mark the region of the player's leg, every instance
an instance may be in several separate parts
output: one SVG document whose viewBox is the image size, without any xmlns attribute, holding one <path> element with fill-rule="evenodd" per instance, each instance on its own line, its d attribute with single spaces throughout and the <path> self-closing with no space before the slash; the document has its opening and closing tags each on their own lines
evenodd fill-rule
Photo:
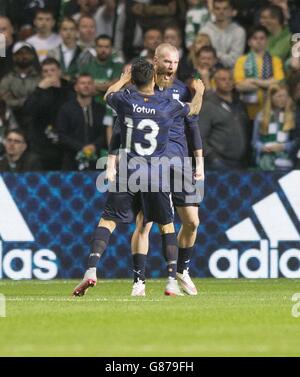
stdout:
<svg viewBox="0 0 300 377">
<path fill-rule="evenodd" d="M 177 269 L 178 251 L 178 243 L 174 225 L 173 223 L 170 223 L 166 225 L 159 225 L 160 230 L 162 238 L 162 247 L 164 256 L 166 261 L 167 267 L 168 280 L 165 291 L 165 295 L 174 296 L 181 296 L 182 294 L 180 291 L 176 278 Z"/>
<path fill-rule="evenodd" d="M 118 223 L 128 223 L 132 222 L 134 218 L 133 205 L 135 195 L 130 192 L 111 192 L 108 196 L 102 217 L 96 230 L 94 233 L 92 241 L 91 249 L 88 261 L 88 268 L 81 283 L 74 289 L 73 294 L 75 296 L 83 296 L 88 288 L 95 285 L 97 280 L 96 269 L 97 264 L 109 243 L 110 237 L 115 228 Z"/>
<path fill-rule="evenodd" d="M 149 234 L 153 223 L 149 223 L 145 225 L 143 223 L 143 215 L 140 211 L 136 218 L 136 227 L 131 240 L 131 247 L 133 263 L 134 281 L 131 296 L 145 296 L 145 277 L 146 261 L 149 248 Z"/>
<path fill-rule="evenodd" d="M 184 292 L 190 295 L 197 295 L 197 290 L 189 275 L 190 262 L 193 254 L 195 242 L 196 242 L 197 232 L 200 223 L 199 218 L 199 210 L 198 206 L 189 206 L 187 207 L 176 207 L 176 211 L 182 223 L 178 236 L 179 254 L 178 258 L 177 273 L 177 278 Z"/>
<path fill-rule="evenodd" d="M 102 256 L 109 243 L 110 237 L 117 225 L 115 221 L 111 220 L 107 220 L 102 218 L 99 223 L 94 233 L 91 245 L 91 251 L 88 260 L 88 267 L 86 271 L 83 279 L 75 288 L 73 292 L 73 296 L 82 296 L 86 294 L 88 288 L 96 286 L 97 280 L 97 264 Z"/>
</svg>

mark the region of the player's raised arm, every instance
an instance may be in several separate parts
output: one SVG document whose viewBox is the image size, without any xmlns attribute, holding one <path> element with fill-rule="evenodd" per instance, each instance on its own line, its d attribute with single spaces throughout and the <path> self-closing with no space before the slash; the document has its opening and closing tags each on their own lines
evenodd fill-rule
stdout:
<svg viewBox="0 0 300 377">
<path fill-rule="evenodd" d="M 205 89 L 205 87 L 203 83 L 200 79 L 196 80 L 193 80 L 192 84 L 192 88 L 195 90 L 195 94 L 190 105 L 190 111 L 188 115 L 190 116 L 199 114 L 201 109 L 203 100 L 203 96 Z"/>
<path fill-rule="evenodd" d="M 109 94 L 120 91 L 123 87 L 131 81 L 131 71 L 127 70 L 124 74 L 122 74 L 119 80 L 115 83 L 109 87 L 104 97 L 105 102 Z"/>
</svg>

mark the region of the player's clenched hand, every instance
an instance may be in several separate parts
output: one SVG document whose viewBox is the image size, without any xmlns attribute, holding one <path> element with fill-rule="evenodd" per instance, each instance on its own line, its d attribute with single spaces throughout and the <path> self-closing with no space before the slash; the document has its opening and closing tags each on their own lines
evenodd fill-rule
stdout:
<svg viewBox="0 0 300 377">
<path fill-rule="evenodd" d="M 205 179 L 204 166 L 203 158 L 198 158 L 200 157 L 196 158 L 196 167 L 194 175 L 195 180 L 198 181 L 203 180 Z"/>
<path fill-rule="evenodd" d="M 105 178 L 111 183 L 113 183 L 115 181 L 116 177 L 116 169 L 113 167 L 108 167 L 106 170 L 106 174 Z"/>
<path fill-rule="evenodd" d="M 123 74 L 122 72 L 121 78 L 122 82 L 127 83 L 129 83 L 131 80 L 131 66 L 127 66 L 125 70 Z"/>
<path fill-rule="evenodd" d="M 195 91 L 203 95 L 205 90 L 205 86 L 202 80 L 198 79 L 196 79 L 192 81 L 191 86 Z"/>
</svg>

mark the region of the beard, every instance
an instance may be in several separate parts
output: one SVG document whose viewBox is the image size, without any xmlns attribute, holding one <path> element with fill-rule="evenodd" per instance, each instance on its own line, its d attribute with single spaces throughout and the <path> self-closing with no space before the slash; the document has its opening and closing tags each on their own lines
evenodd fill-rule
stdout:
<svg viewBox="0 0 300 377">
<path fill-rule="evenodd" d="M 16 63 L 16 65 L 20 68 L 22 69 L 27 68 L 28 68 L 34 63 L 30 60 L 21 60 Z"/>
<path fill-rule="evenodd" d="M 175 73 L 167 70 L 163 68 L 157 68 L 156 73 L 155 81 L 157 86 L 161 88 L 168 88 L 172 86 L 174 82 L 175 78 Z"/>
</svg>

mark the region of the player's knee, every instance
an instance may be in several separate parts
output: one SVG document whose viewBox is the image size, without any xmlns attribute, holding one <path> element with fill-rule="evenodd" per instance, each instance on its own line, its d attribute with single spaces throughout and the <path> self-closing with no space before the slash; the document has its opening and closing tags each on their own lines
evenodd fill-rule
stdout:
<svg viewBox="0 0 300 377">
<path fill-rule="evenodd" d="M 153 223 L 148 223 L 145 225 L 144 226 L 143 219 L 144 221 L 143 215 L 139 214 L 136 219 L 136 232 L 143 236 L 145 236 L 149 235 L 150 232 L 152 227 Z"/>
<path fill-rule="evenodd" d="M 193 232 L 197 231 L 198 228 L 200 224 L 200 222 L 199 218 L 193 218 L 183 223 L 183 227 L 186 231 Z"/>
<path fill-rule="evenodd" d="M 159 228 L 161 234 L 166 234 L 175 233 L 175 228 L 173 223 L 169 223 L 171 224 L 163 225 L 159 225 L 158 224 Z"/>
</svg>

